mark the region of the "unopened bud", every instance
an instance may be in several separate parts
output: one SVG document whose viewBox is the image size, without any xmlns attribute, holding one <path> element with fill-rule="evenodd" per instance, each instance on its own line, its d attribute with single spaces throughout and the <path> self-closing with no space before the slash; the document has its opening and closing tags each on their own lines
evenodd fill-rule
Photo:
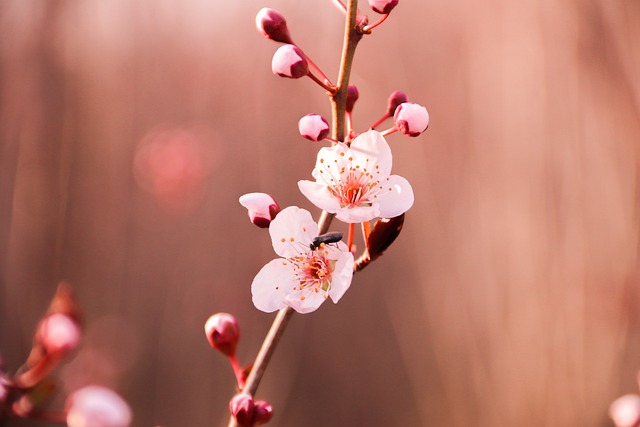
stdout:
<svg viewBox="0 0 640 427">
<path fill-rule="evenodd" d="M 239 197 L 239 203 L 246 208 L 247 208 L 249 217 L 252 223 L 262 228 L 268 228 L 270 223 L 280 211 L 280 207 L 273 197 L 265 193 L 249 193 Z"/>
<path fill-rule="evenodd" d="M 380 14 L 389 14 L 394 7 L 398 4 L 399 0 L 369 0 L 369 4 L 372 10 Z"/>
<path fill-rule="evenodd" d="M 315 142 L 323 140 L 329 133 L 329 125 L 327 120 L 318 114 L 308 114 L 299 120 L 298 126 L 300 134 L 305 138 Z"/>
<path fill-rule="evenodd" d="M 405 135 L 413 137 L 418 136 L 428 128 L 429 122 L 429 115 L 426 108 L 417 104 L 409 102 L 405 102 L 398 106 L 399 107 L 395 110 L 394 119 L 395 125 L 399 132 Z"/>
<path fill-rule="evenodd" d="M 76 321 L 66 314 L 56 313 L 45 316 L 40 322 L 37 328 L 36 335 L 36 339 L 45 349 L 47 353 L 54 354 L 66 353 L 75 349 L 78 345 L 80 340 L 81 334 L 80 328 Z"/>
<path fill-rule="evenodd" d="M 229 408 L 232 415 L 240 427 L 251 427 L 255 424 L 253 423 L 254 411 L 254 402 L 252 397 L 247 394 L 241 393 L 234 396 L 229 403 Z"/>
<path fill-rule="evenodd" d="M 239 327 L 235 317 L 227 313 L 218 313 L 211 316 L 206 322 L 204 328 L 206 336 L 211 346 L 217 350 L 228 356 L 234 356 L 240 336 Z"/>
<path fill-rule="evenodd" d="M 388 106 L 387 113 L 389 117 L 393 117 L 396 110 L 399 105 L 403 103 L 408 102 L 408 96 L 404 92 L 400 91 L 395 91 L 389 96 L 388 101 Z"/>
<path fill-rule="evenodd" d="M 298 47 L 291 44 L 285 44 L 279 48 L 274 54 L 272 61 L 272 72 L 282 77 L 297 79 L 308 75 L 309 71 L 309 65 L 302 52 Z"/>
<path fill-rule="evenodd" d="M 273 409 L 271 405 L 267 402 L 263 400 L 254 402 L 254 414 L 253 418 L 254 424 L 252 425 L 256 426 L 267 423 L 272 418 L 273 414 Z"/>
<path fill-rule="evenodd" d="M 279 12 L 269 8 L 263 8 L 258 13 L 256 17 L 256 25 L 259 32 L 265 37 L 274 41 L 290 44 L 294 44 L 290 36 L 284 16 Z"/>
<path fill-rule="evenodd" d="M 67 413 L 66 420 L 69 427 L 128 427 L 131 422 L 131 411 L 128 405 L 118 394 L 111 390 L 100 386 L 87 386 L 76 391 L 69 396 L 67 400 Z"/>
<path fill-rule="evenodd" d="M 352 112 L 356 101 L 358 100 L 359 96 L 359 92 L 356 86 L 354 85 L 349 85 L 347 91 L 346 102 L 345 111 L 348 112 Z"/>
<path fill-rule="evenodd" d="M 382 218 L 375 223 L 371 232 L 367 240 L 367 244 L 370 260 L 373 260 L 377 258 L 393 243 L 400 233 L 403 226 L 405 214 L 404 213 L 394 218 Z"/>
<path fill-rule="evenodd" d="M 616 427 L 637 427 L 640 423 L 640 396 L 633 394 L 628 394 L 617 399 L 610 405 L 609 414 L 613 421 Z"/>
</svg>

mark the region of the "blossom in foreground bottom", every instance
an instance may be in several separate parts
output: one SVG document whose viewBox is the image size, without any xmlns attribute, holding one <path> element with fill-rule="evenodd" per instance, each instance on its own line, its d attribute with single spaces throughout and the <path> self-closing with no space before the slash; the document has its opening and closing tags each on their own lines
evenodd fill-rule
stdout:
<svg viewBox="0 0 640 427">
<path fill-rule="evenodd" d="M 273 260 L 263 267 L 254 279 L 251 288 L 254 305 L 261 311 L 272 312 L 288 306 L 300 313 L 308 313 L 316 310 L 328 297 L 336 304 L 349 287 L 353 276 L 354 259 L 352 254 L 344 243 L 321 244 L 318 248 L 311 250 L 310 245 L 318 234 L 318 227 L 308 211 L 294 206 L 283 209 L 270 224 L 269 230 L 274 250 L 281 258 Z"/>
<path fill-rule="evenodd" d="M 378 131 L 370 130 L 356 137 L 348 148 L 345 144 L 322 148 L 318 153 L 316 165 L 312 173 L 316 181 L 303 180 L 298 182 L 299 189 L 308 199 L 318 207 L 336 215 L 339 220 L 349 223 L 369 221 L 376 217 L 393 218 L 407 211 L 413 204 L 414 198 L 411 186 L 407 180 L 397 175 L 390 175 L 392 164 L 392 155 L 391 150 L 384 138 Z"/>
<path fill-rule="evenodd" d="M 67 400 L 67 414 L 66 419 L 68 427 L 128 427 L 131 422 L 131 411 L 127 403 L 117 394 L 111 390 L 100 386 L 87 386 L 76 391 L 69 396 Z"/>
</svg>

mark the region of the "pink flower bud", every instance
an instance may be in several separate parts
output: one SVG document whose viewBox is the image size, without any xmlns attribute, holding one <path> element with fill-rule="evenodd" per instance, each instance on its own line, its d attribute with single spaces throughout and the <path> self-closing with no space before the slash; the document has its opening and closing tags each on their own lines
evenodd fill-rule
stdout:
<svg viewBox="0 0 640 427">
<path fill-rule="evenodd" d="M 273 73 L 282 77 L 297 79 L 306 76 L 309 72 L 309 68 L 307 60 L 304 57 L 304 55 L 298 47 L 291 44 L 285 44 L 278 49 L 275 53 L 272 60 L 272 69 Z"/>
<path fill-rule="evenodd" d="M 329 134 L 329 125 L 326 119 L 317 114 L 308 114 L 299 120 L 298 126 L 300 134 L 305 138 L 315 142 L 323 140 Z"/>
<path fill-rule="evenodd" d="M 403 103 L 408 102 L 408 96 L 404 92 L 400 91 L 395 91 L 389 96 L 388 101 L 388 108 L 387 113 L 389 117 L 393 116 L 398 106 Z"/>
<path fill-rule="evenodd" d="M 128 427 L 131 422 L 131 411 L 127 403 L 116 393 L 109 389 L 99 386 L 87 386 L 72 393 L 67 399 L 67 413 L 66 420 L 69 427 Z"/>
<path fill-rule="evenodd" d="M 290 44 L 294 44 L 290 36 L 284 16 L 280 13 L 270 8 L 263 8 L 258 13 L 256 17 L 256 25 L 259 32 L 265 37 L 274 41 Z"/>
<path fill-rule="evenodd" d="M 215 349 L 230 357 L 235 355 L 236 348 L 240 337 L 239 327 L 237 321 L 232 315 L 225 313 L 218 313 L 211 316 L 206 322 L 204 328 L 206 336 L 211 346 Z"/>
<path fill-rule="evenodd" d="M 380 14 L 389 14 L 393 8 L 397 5 L 399 0 L 369 0 L 369 4 L 372 10 Z"/>
<path fill-rule="evenodd" d="M 268 228 L 270 223 L 280 211 L 280 207 L 273 197 L 265 193 L 249 193 L 239 197 L 239 203 L 243 206 L 248 209 L 248 214 L 252 223 L 262 228 Z"/>
<path fill-rule="evenodd" d="M 633 394 L 628 394 L 617 399 L 610 405 L 609 414 L 613 421 L 616 427 L 637 427 L 640 423 L 640 396 Z"/>
<path fill-rule="evenodd" d="M 345 111 L 348 112 L 352 112 L 356 101 L 358 100 L 359 96 L 359 92 L 356 86 L 354 85 L 349 85 L 348 87 L 346 100 L 346 104 Z"/>
<path fill-rule="evenodd" d="M 267 423 L 272 418 L 273 414 L 273 410 L 271 405 L 267 402 L 263 400 L 254 402 L 254 414 L 253 418 L 254 426 L 256 426 Z"/>
<path fill-rule="evenodd" d="M 74 350 L 79 344 L 81 333 L 79 325 L 70 316 L 60 313 L 55 313 L 47 316 L 42 319 L 39 324 L 36 333 L 36 337 L 48 353 L 62 353 Z"/>
<path fill-rule="evenodd" d="M 405 135 L 415 137 L 419 135 L 427 129 L 429 124 L 429 115 L 426 108 L 415 103 L 405 102 L 398 106 L 394 115 L 394 120 L 396 128 Z"/>
<path fill-rule="evenodd" d="M 254 407 L 254 402 L 252 396 L 241 393 L 236 395 L 230 400 L 229 407 L 232 415 L 240 427 L 253 427 Z"/>
</svg>

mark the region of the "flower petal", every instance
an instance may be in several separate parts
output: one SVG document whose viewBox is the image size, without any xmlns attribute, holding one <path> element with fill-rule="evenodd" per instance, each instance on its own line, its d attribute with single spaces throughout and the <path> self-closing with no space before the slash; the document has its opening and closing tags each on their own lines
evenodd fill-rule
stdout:
<svg viewBox="0 0 640 427">
<path fill-rule="evenodd" d="M 359 165 L 364 168 L 365 166 L 372 172 L 377 165 L 376 172 L 379 172 L 381 176 L 386 177 L 391 173 L 392 163 L 392 153 L 390 148 L 383 136 L 378 131 L 370 130 L 359 135 L 353 140 L 350 146 L 350 150 L 353 154 L 354 160 L 358 159 L 354 166 Z"/>
<path fill-rule="evenodd" d="M 273 247 L 275 252 L 282 257 L 289 258 L 305 252 L 309 251 L 309 246 L 318 234 L 318 227 L 312 218 L 310 212 L 292 205 L 282 210 L 270 224 L 269 229 Z"/>
<path fill-rule="evenodd" d="M 373 219 L 380 216 L 379 210 L 380 210 L 379 204 L 375 203 L 371 206 L 367 206 L 349 207 L 340 208 L 336 213 L 336 218 L 341 221 L 347 223 L 359 223 L 372 220 Z"/>
<path fill-rule="evenodd" d="M 332 273 L 332 278 L 331 287 L 329 291 L 329 295 L 334 303 L 337 303 L 348 289 L 352 281 L 354 265 L 354 258 L 352 252 L 342 252 L 336 264 Z"/>
<path fill-rule="evenodd" d="M 304 314 L 312 312 L 318 309 L 322 303 L 326 300 L 326 295 L 323 291 L 315 292 L 308 292 L 300 291 L 288 294 L 285 298 L 285 303 L 299 313 Z"/>
<path fill-rule="evenodd" d="M 260 310 L 266 312 L 272 312 L 285 307 L 284 299 L 287 291 L 295 285 L 294 267 L 284 259 L 275 259 L 266 264 L 258 273 L 251 284 L 252 300 L 255 306 Z"/>
<path fill-rule="evenodd" d="M 414 197 L 411 185 L 405 178 L 396 175 L 392 175 L 384 185 L 388 185 L 390 190 L 384 194 L 380 194 L 379 199 L 379 217 L 392 218 L 398 216 L 410 209 L 414 201 Z"/>
<path fill-rule="evenodd" d="M 340 208 L 339 200 L 330 193 L 326 185 L 319 183 L 306 180 L 302 180 L 298 182 L 298 186 L 301 192 L 316 206 L 321 209 L 328 211 L 330 213 L 336 213 Z"/>
</svg>

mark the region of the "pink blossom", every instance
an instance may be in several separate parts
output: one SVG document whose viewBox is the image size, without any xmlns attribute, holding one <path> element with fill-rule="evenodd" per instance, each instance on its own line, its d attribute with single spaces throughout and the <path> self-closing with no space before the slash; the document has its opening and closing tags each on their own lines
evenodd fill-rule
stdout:
<svg viewBox="0 0 640 427">
<path fill-rule="evenodd" d="M 248 394 L 241 393 L 236 395 L 229 401 L 229 408 L 232 415 L 240 427 L 253 427 L 254 407 L 254 402 L 252 397 Z"/>
<path fill-rule="evenodd" d="M 402 133 L 409 136 L 414 137 L 418 136 L 428 128 L 429 122 L 429 115 L 426 108 L 417 104 L 409 102 L 406 102 L 401 104 L 396 108 L 394 116 L 394 121 L 397 129 Z"/>
<path fill-rule="evenodd" d="M 636 427 L 640 425 L 640 396 L 633 394 L 628 394 L 617 399 L 610 405 L 609 414 L 617 427 Z"/>
<path fill-rule="evenodd" d="M 329 125 L 326 119 L 317 114 L 308 114 L 300 119 L 298 124 L 299 132 L 303 137 L 312 141 L 321 141 L 329 134 Z"/>
<path fill-rule="evenodd" d="M 293 44 L 292 40 L 290 36 L 284 16 L 279 12 L 265 7 L 259 11 L 256 17 L 256 25 L 259 32 L 266 38 L 279 42 Z"/>
<path fill-rule="evenodd" d="M 218 313 L 209 317 L 204 326 L 205 334 L 211 346 L 226 355 L 231 356 L 235 355 L 236 348 L 240 335 L 239 326 L 234 316 L 227 313 Z"/>
<path fill-rule="evenodd" d="M 285 44 L 278 49 L 274 54 L 272 61 L 272 69 L 273 73 L 282 77 L 297 79 L 306 76 L 309 72 L 309 65 L 303 54 L 298 47 L 290 44 Z"/>
<path fill-rule="evenodd" d="M 127 403 L 117 394 L 111 390 L 104 387 L 92 385 L 77 390 L 68 397 L 67 402 L 67 415 L 66 419 L 69 427 L 128 427 L 131 422 L 131 411 Z"/>
<path fill-rule="evenodd" d="M 336 304 L 349 287 L 352 279 L 354 262 L 353 256 L 344 243 L 340 242 L 320 245 L 313 250 L 309 247 L 318 233 L 318 227 L 308 211 L 294 206 L 283 209 L 270 226 L 269 230 L 275 252 L 281 257 L 273 260 L 263 267 L 254 279 L 251 287 L 254 305 L 260 310 L 270 312 L 289 306 L 301 314 L 315 311 L 329 296 Z"/>
<path fill-rule="evenodd" d="M 38 339 L 45 349 L 50 353 L 60 353 L 74 350 L 78 345 L 80 340 L 81 334 L 80 328 L 76 321 L 67 315 L 60 313 L 55 313 L 49 315 L 42 319 L 38 326 L 36 334 Z"/>
<path fill-rule="evenodd" d="M 391 218 L 406 212 L 413 204 L 414 198 L 411 186 L 407 180 L 397 175 L 390 175 L 392 164 L 392 156 L 391 151 L 383 136 L 377 131 L 371 130 L 356 137 L 348 148 L 345 144 L 322 148 L 318 153 L 316 165 L 312 173 L 315 181 L 302 180 L 298 182 L 299 189 L 316 206 L 336 215 L 339 220 L 349 223 L 365 222 L 377 217 Z"/>
<path fill-rule="evenodd" d="M 248 209 L 248 214 L 252 223 L 262 228 L 267 228 L 272 220 L 276 217 L 280 210 L 279 205 L 271 195 L 264 193 L 249 193 L 239 197 L 239 203 L 243 206 Z"/>
</svg>

